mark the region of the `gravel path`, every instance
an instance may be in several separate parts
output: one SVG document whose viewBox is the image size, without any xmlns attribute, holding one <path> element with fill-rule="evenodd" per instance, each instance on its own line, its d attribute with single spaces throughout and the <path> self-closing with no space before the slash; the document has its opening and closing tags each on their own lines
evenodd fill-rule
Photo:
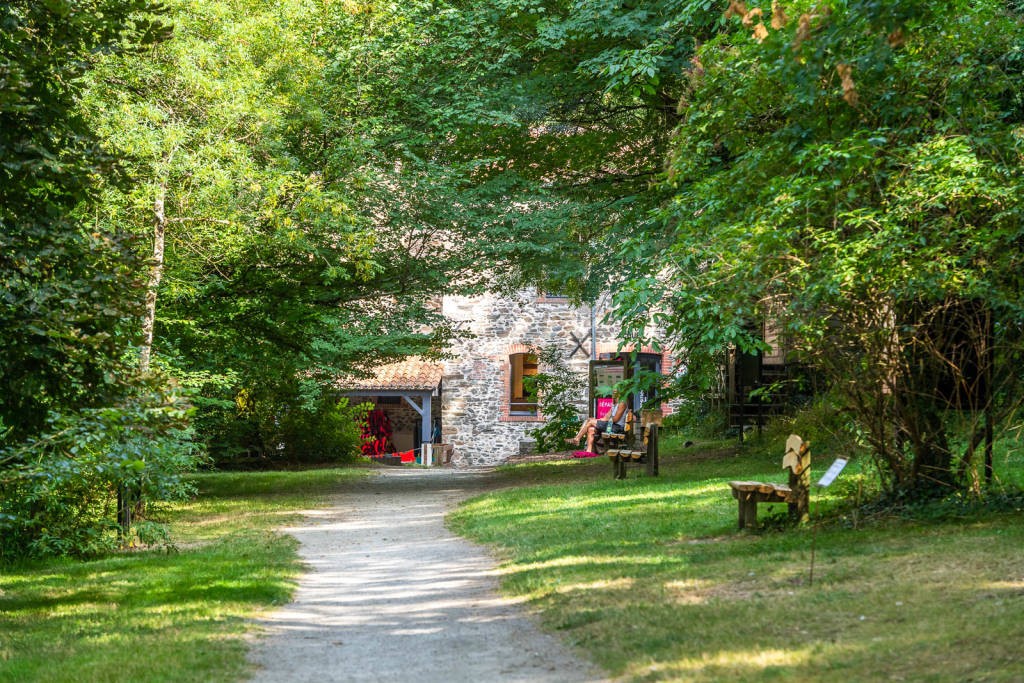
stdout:
<svg viewBox="0 0 1024 683">
<path fill-rule="evenodd" d="M 285 530 L 301 541 L 300 554 L 310 570 L 301 578 L 294 602 L 262 619 L 265 635 L 256 641 L 250 655 L 256 682 L 401 681 L 458 683 L 527 682 L 566 683 L 604 681 L 602 674 L 577 658 L 559 640 L 538 630 L 521 606 L 498 595 L 495 563 L 482 548 L 452 535 L 443 525 L 444 514 L 458 501 L 488 488 L 488 473 L 442 469 L 404 469 L 394 468 L 348 485 L 331 508 L 310 513 L 306 524 Z"/>
</svg>

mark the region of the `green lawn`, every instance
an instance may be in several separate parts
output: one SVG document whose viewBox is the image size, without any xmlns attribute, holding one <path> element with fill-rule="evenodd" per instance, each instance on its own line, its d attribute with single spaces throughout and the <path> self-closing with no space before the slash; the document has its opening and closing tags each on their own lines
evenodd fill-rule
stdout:
<svg viewBox="0 0 1024 683">
<path fill-rule="evenodd" d="M 471 500 L 450 517 L 455 530 L 497 547 L 504 558 L 504 590 L 530 600 L 549 627 L 558 630 L 611 672 L 631 680 L 813 680 L 1024 681 L 1024 512 L 962 512 L 924 521 L 834 513 L 842 496 L 856 491 L 861 477 L 854 464 L 825 495 L 814 494 L 812 514 L 834 511 L 820 527 L 752 534 L 736 532 L 736 506 L 725 483 L 735 478 L 785 481 L 778 455 L 682 448 L 663 459 L 662 477 L 614 481 L 606 459 L 510 467 L 501 475 L 509 488 Z M 233 681 L 245 674 L 245 638 L 253 616 L 288 599 L 298 571 L 293 540 L 272 530 L 304 509 L 321 504 L 343 479 L 361 471 L 318 471 L 203 475 L 196 478 L 203 493 L 193 502 L 174 506 L 168 514 L 179 549 L 175 552 L 137 551 L 89 562 L 47 562 L 5 569 L 0 579 L 0 681 Z M 1002 459 L 996 464 L 1003 479 L 1013 479 L 1023 464 Z M 809 582 L 812 542 L 816 545 L 814 583 Z M 816 473 L 831 459 L 817 455 Z"/>
<path fill-rule="evenodd" d="M 786 531 L 778 525 L 758 535 L 736 531 L 736 506 L 726 483 L 733 478 L 785 482 L 780 456 L 678 448 L 662 460 L 662 476 L 614 481 L 607 460 L 516 466 L 504 472 L 512 488 L 471 500 L 450 517 L 453 528 L 471 538 L 495 546 L 503 559 L 504 591 L 529 599 L 547 626 L 560 632 L 608 670 L 629 680 L 743 681 L 1024 680 L 1024 515 L 1021 511 L 934 516 L 929 521 L 834 514 L 815 527 Z M 812 514 L 817 519 L 840 503 L 838 494 L 855 492 L 862 478 L 854 463 L 832 489 L 812 491 Z M 818 455 L 815 480 L 832 458 Z M 810 579 L 812 545 L 816 548 L 813 584 Z M 1021 468 L 1021 462 L 1000 463 L 1003 468 Z M 761 505 L 761 518 L 774 515 Z"/>
<path fill-rule="evenodd" d="M 323 504 L 342 479 L 362 475 L 358 470 L 321 469 L 312 471 L 198 475 L 200 495 L 190 503 L 174 505 L 167 514 L 178 551 L 135 551 L 89 562 L 46 562 L 5 569 L 0 577 L 0 681 L 20 682 L 100 681 L 234 681 L 245 672 L 246 633 L 252 630 L 250 618 L 289 599 L 300 566 L 296 560 L 294 539 L 274 532 L 273 528 L 296 517 L 298 511 Z"/>
</svg>

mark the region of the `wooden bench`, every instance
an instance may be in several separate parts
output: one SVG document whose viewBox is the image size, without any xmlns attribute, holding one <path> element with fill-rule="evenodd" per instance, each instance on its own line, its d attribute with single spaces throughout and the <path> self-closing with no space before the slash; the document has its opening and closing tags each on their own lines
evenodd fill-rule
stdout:
<svg viewBox="0 0 1024 683">
<path fill-rule="evenodd" d="M 729 481 L 733 496 L 738 502 L 738 529 L 757 528 L 757 503 L 788 503 L 790 518 L 795 522 L 807 521 L 809 514 L 810 462 L 810 444 L 796 435 L 792 435 L 788 438 L 782 465 L 784 469 L 789 469 L 789 485 L 751 481 Z"/>
<path fill-rule="evenodd" d="M 658 430 L 661 419 L 654 419 L 645 410 L 643 421 L 637 421 L 632 413 L 627 416 L 625 432 L 620 434 L 612 433 L 604 433 L 601 437 L 607 454 L 613 465 L 614 479 L 625 479 L 627 467 L 632 465 L 644 466 L 648 476 L 659 476 Z"/>
</svg>

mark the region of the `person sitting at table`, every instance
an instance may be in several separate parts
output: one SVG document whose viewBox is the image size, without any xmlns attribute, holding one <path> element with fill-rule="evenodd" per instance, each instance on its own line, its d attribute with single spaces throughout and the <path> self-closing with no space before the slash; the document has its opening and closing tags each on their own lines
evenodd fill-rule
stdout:
<svg viewBox="0 0 1024 683">
<path fill-rule="evenodd" d="M 583 422 L 577 435 L 569 441 L 578 445 L 583 436 L 587 437 L 586 448 L 587 452 L 594 452 L 594 445 L 597 439 L 605 432 L 618 433 L 624 433 L 624 422 L 628 407 L 628 402 L 624 399 L 614 404 L 604 415 L 597 418 L 589 418 Z"/>
</svg>

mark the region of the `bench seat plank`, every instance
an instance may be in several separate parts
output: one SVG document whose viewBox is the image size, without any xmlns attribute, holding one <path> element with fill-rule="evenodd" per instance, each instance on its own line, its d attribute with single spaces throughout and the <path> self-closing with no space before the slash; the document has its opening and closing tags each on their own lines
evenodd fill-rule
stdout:
<svg viewBox="0 0 1024 683">
<path fill-rule="evenodd" d="M 730 481 L 729 484 L 732 489 L 734 497 L 739 498 L 740 493 L 754 493 L 770 497 L 777 496 L 784 499 L 789 497 L 792 493 L 791 488 L 786 485 L 767 482 L 745 481 Z M 781 500 L 777 502 L 786 502 L 786 500 Z M 768 502 L 766 498 L 763 502 Z"/>
<path fill-rule="evenodd" d="M 738 500 L 738 520 L 740 530 L 746 527 L 757 528 L 757 503 L 790 503 L 793 493 L 791 488 L 786 485 L 765 482 L 747 481 L 729 481 L 734 498 Z"/>
</svg>

